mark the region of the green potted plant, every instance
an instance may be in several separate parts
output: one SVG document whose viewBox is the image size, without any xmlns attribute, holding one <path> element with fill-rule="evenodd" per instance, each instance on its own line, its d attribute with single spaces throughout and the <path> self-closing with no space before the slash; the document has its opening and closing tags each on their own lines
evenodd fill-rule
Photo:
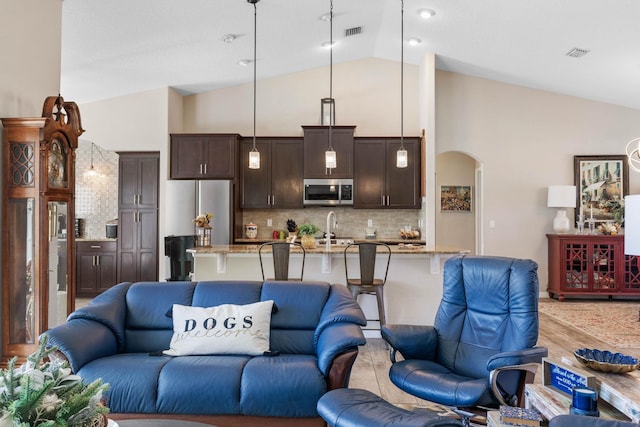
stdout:
<svg viewBox="0 0 640 427">
<path fill-rule="evenodd" d="M 301 237 L 301 245 L 305 248 L 311 248 L 315 247 L 315 240 L 314 235 L 319 231 L 319 227 L 313 224 L 309 223 L 304 223 L 298 227 L 298 232 Z"/>
<path fill-rule="evenodd" d="M 16 367 L 17 357 L 12 358 L 5 369 L 0 370 L 0 427 L 52 427 L 57 426 L 80 427 L 102 427 L 107 425 L 108 408 L 102 404 L 102 394 L 109 387 L 99 379 L 89 384 L 84 384 L 79 376 L 72 374 L 67 361 L 55 356 L 56 347 L 47 348 L 47 341 L 45 335 L 35 353 L 31 354 L 24 365 Z"/>
</svg>

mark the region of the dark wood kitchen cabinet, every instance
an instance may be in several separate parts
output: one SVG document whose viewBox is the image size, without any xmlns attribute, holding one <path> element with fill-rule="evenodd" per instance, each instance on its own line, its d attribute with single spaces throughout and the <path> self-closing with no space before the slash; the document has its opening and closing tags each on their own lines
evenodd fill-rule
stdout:
<svg viewBox="0 0 640 427">
<path fill-rule="evenodd" d="M 117 245 L 116 241 L 82 241 L 76 243 L 76 295 L 79 297 L 94 297 L 118 283 L 117 278 Z"/>
<path fill-rule="evenodd" d="M 249 151 L 253 148 L 253 138 L 242 138 L 241 143 L 241 208 L 303 208 L 303 142 L 301 138 L 266 138 L 262 137 L 256 139 L 256 147 L 260 153 L 261 161 L 261 169 L 248 169 L 248 162 Z"/>
<path fill-rule="evenodd" d="M 615 296 L 640 295 L 640 257 L 624 254 L 624 235 L 579 234 L 547 234 L 548 244 L 548 293 L 551 298 L 555 296 L 562 302 L 566 296 L 579 295 L 598 295 L 611 297 Z"/>
<path fill-rule="evenodd" d="M 337 167 L 330 170 L 325 168 L 325 153 L 328 147 L 329 130 L 329 126 L 302 126 L 304 135 L 304 178 L 353 178 L 354 137 L 355 126 L 333 126 L 331 129 L 332 146 L 336 153 L 337 163 Z"/>
<path fill-rule="evenodd" d="M 407 208 L 421 208 L 420 189 L 420 137 L 404 137 L 404 146 L 408 153 L 408 167 L 399 169 L 396 165 L 396 152 L 401 147 L 400 138 L 356 138 L 354 150 L 354 208 L 390 208 L 394 209 Z"/>
<path fill-rule="evenodd" d="M 239 138 L 239 134 L 170 134 L 170 179 L 228 179 L 232 180 L 236 178 L 236 169 Z"/>
<path fill-rule="evenodd" d="M 158 281 L 158 198 L 159 176 L 159 152 L 119 152 L 119 192 L 117 262 L 117 274 L 118 282 L 131 281 Z"/>
</svg>

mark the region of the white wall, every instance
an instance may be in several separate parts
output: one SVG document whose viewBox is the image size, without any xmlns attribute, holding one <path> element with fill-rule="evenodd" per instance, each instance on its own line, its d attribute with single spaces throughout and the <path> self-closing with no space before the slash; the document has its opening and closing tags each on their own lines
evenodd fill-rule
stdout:
<svg viewBox="0 0 640 427">
<path fill-rule="evenodd" d="M 400 70 L 398 62 L 369 58 L 333 66 L 333 93 L 336 100 L 336 125 L 356 125 L 356 136 L 377 136 L 400 135 Z M 328 66 L 265 80 L 259 80 L 256 89 L 257 94 L 256 111 L 256 136 L 302 136 L 302 125 L 320 125 L 320 99 L 328 96 L 329 89 L 328 76 Z M 253 84 L 251 83 L 185 97 L 184 112 L 184 132 L 222 132 L 239 133 L 244 136 L 253 136 Z M 420 136 L 418 114 L 418 91 L 409 89 L 418 86 L 418 67 L 405 65 L 405 116 L 404 120 L 405 136 Z"/>
<path fill-rule="evenodd" d="M 56 96 L 60 90 L 61 30 L 62 0 L 3 0 L 0 15 L 0 37 L 2 41 L 2 59 L 0 67 L 0 117 L 41 117 L 44 99 L 48 96 Z"/>
<path fill-rule="evenodd" d="M 484 218 L 485 254 L 530 258 L 538 262 L 541 290 L 545 290 L 547 282 L 547 244 L 545 233 L 552 233 L 552 221 L 556 211 L 546 207 L 547 186 L 555 184 L 573 184 L 573 155 L 624 154 L 626 142 L 640 135 L 640 111 L 496 82 L 442 71 L 436 74 L 436 100 L 437 152 L 458 151 L 470 154 L 483 165 L 484 179 Z M 632 194 L 640 193 L 640 174 L 631 172 L 629 189 Z M 488 223 L 495 220 L 495 228 L 489 228 Z"/>
</svg>

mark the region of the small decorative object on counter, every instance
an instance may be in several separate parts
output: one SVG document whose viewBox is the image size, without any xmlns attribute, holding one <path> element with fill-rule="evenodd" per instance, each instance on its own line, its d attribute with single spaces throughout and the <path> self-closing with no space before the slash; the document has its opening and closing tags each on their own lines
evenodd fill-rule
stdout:
<svg viewBox="0 0 640 427">
<path fill-rule="evenodd" d="M 314 235 L 319 231 L 319 227 L 313 224 L 309 223 L 305 223 L 298 227 L 298 231 L 301 236 L 301 245 L 306 249 L 315 248 L 315 240 Z"/>
<path fill-rule="evenodd" d="M 245 224 L 245 234 L 246 238 L 251 239 L 256 239 L 257 237 L 258 232 L 258 228 L 257 224 L 253 223 L 247 223 L 249 224 Z"/>
<path fill-rule="evenodd" d="M 298 232 L 298 228 L 296 222 L 292 219 L 287 219 L 286 226 L 290 236 L 291 238 L 293 233 L 294 235 Z"/>
<path fill-rule="evenodd" d="M 108 421 L 105 415 L 110 411 L 102 403 L 102 395 L 109 387 L 99 379 L 89 384 L 84 384 L 79 376 L 72 374 L 68 363 L 55 356 L 56 347 L 46 348 L 47 340 L 45 335 L 36 352 L 28 356 L 25 364 L 16 369 L 17 356 L 11 359 L 0 373 L 3 391 L 0 395 L 0 426 L 49 426 L 106 427 Z"/>
<path fill-rule="evenodd" d="M 196 246 L 201 247 L 210 247 L 212 243 L 212 228 L 209 222 L 214 217 L 213 213 L 205 213 L 197 216 L 193 221 L 196 227 Z"/>
</svg>

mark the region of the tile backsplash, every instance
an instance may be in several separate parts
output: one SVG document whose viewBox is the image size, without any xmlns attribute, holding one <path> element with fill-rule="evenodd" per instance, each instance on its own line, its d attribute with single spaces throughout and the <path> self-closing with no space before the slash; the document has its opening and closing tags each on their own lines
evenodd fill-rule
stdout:
<svg viewBox="0 0 640 427">
<path fill-rule="evenodd" d="M 271 238 L 273 230 L 286 229 L 286 219 L 293 219 L 299 225 L 308 222 L 315 224 L 324 232 L 326 228 L 326 221 L 328 213 L 332 210 L 336 213 L 338 228 L 335 232 L 338 237 L 350 237 L 358 239 L 364 239 L 369 218 L 372 220 L 372 228 L 376 230 L 377 237 L 384 239 L 399 238 L 398 229 L 408 226 L 417 227 L 421 210 L 403 209 L 356 209 L 349 207 L 323 208 L 314 207 L 313 208 L 295 209 L 289 210 L 267 209 L 245 210 L 242 215 L 241 221 L 242 225 L 251 222 L 258 224 L 258 239 Z M 268 219 L 272 219 L 272 226 L 267 226 Z"/>
<path fill-rule="evenodd" d="M 106 223 L 117 218 L 118 214 L 118 163 L 119 157 L 117 153 L 103 149 L 97 145 L 93 146 L 91 142 L 81 140 L 76 151 L 76 182 L 75 217 L 83 219 L 84 226 L 81 238 L 88 239 L 102 239 L 106 238 L 105 227 Z M 92 163 L 92 157 L 95 174 L 92 176 L 87 173 Z"/>
</svg>

